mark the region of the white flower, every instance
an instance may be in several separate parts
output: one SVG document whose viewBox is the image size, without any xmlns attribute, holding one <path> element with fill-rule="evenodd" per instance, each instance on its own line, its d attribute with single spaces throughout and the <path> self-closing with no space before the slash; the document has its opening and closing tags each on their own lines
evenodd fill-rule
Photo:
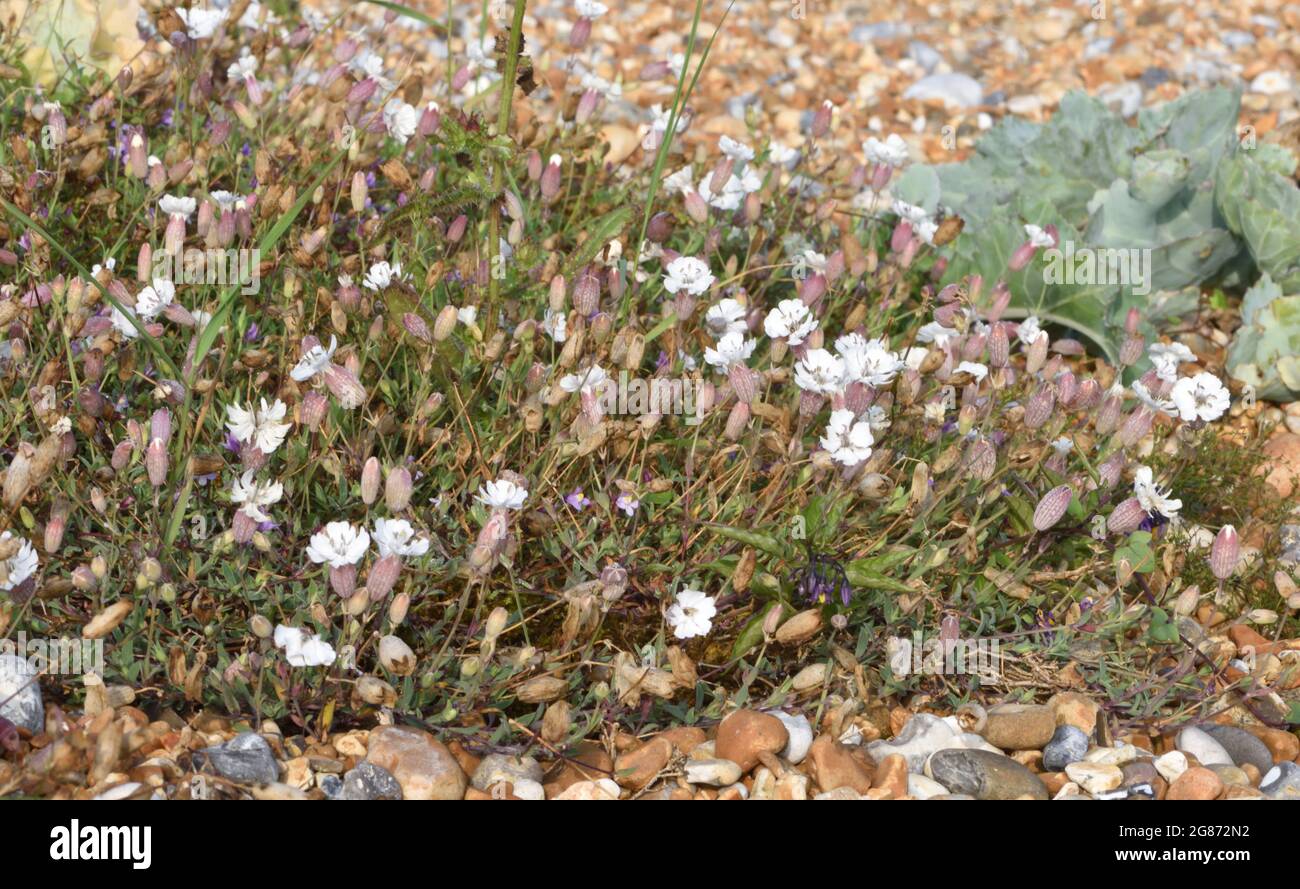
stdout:
<svg viewBox="0 0 1300 889">
<path fill-rule="evenodd" d="M 1055 246 L 1055 242 L 1051 235 L 1042 228 L 1036 225 L 1030 224 L 1024 224 L 1024 230 L 1031 245 L 1036 248 L 1050 248 Z"/>
<path fill-rule="evenodd" d="M 668 293 L 675 294 L 684 288 L 689 294 L 697 296 L 707 291 L 715 279 L 708 265 L 704 260 L 694 257 L 680 256 L 670 262 L 665 270 L 664 287 Z"/>
<path fill-rule="evenodd" d="M 794 366 L 794 381 L 800 389 L 822 394 L 831 394 L 842 390 L 846 370 L 844 361 L 824 349 L 813 349 L 808 351 L 804 358 Z"/>
<path fill-rule="evenodd" d="M 889 350 L 883 339 L 868 340 L 855 332 L 838 338 L 834 347 L 844 364 L 846 381 L 855 381 L 877 388 L 888 386 L 905 365 L 897 353 Z"/>
<path fill-rule="evenodd" d="M 705 317 L 705 323 L 711 333 L 716 337 L 720 337 L 730 333 L 745 333 L 749 329 L 745 319 L 746 313 L 745 306 L 735 299 L 727 298 L 710 307 Z"/>
<path fill-rule="evenodd" d="M 256 522 L 265 522 L 270 520 L 269 516 L 263 511 L 262 507 L 269 506 L 279 501 L 283 492 L 283 485 L 277 481 L 254 481 L 254 470 L 249 470 L 232 482 L 231 499 L 233 503 L 242 504 L 240 511 Z"/>
<path fill-rule="evenodd" d="M 702 199 L 712 207 L 726 211 L 737 210 L 746 195 L 761 188 L 762 180 L 752 169 L 746 169 L 738 176 L 733 173 L 718 193 L 713 193 L 710 187 L 711 174 L 700 181 L 697 191 Z"/>
<path fill-rule="evenodd" d="M 469 326 L 475 324 L 477 317 L 478 311 L 477 307 L 472 305 L 458 308 L 457 313 L 457 318 L 460 323 Z"/>
<path fill-rule="evenodd" d="M 160 198 L 158 204 L 161 211 L 173 217 L 181 217 L 188 221 L 189 217 L 193 214 L 197 206 L 196 200 L 191 197 L 179 197 L 168 194 Z"/>
<path fill-rule="evenodd" d="M 706 363 L 724 370 L 735 364 L 744 364 L 752 354 L 756 345 L 756 340 L 745 338 L 742 332 L 733 332 L 725 335 L 719 340 L 715 348 L 705 348 L 705 356 Z"/>
<path fill-rule="evenodd" d="M 379 519 L 375 520 L 373 537 L 377 545 L 381 558 L 393 554 L 404 557 L 423 556 L 428 550 L 431 542 L 426 538 L 418 536 L 409 521 L 402 519 Z"/>
<path fill-rule="evenodd" d="M 591 19 L 595 19 L 605 15 L 608 11 L 608 7 L 597 0 L 575 0 L 574 7 L 576 13 L 581 17 Z"/>
<path fill-rule="evenodd" d="M 1178 409 L 1172 400 L 1159 398 L 1149 391 L 1144 383 L 1139 380 L 1133 382 L 1131 387 L 1134 395 L 1145 405 L 1153 411 L 1171 416 L 1176 415 Z"/>
<path fill-rule="evenodd" d="M 559 381 L 560 388 L 567 392 L 601 393 L 611 381 L 607 373 L 598 365 L 593 365 L 587 370 L 565 376 Z"/>
<path fill-rule="evenodd" d="M 494 509 L 505 509 L 518 510 L 522 508 L 528 496 L 528 491 L 508 479 L 500 479 L 486 483 L 480 488 L 476 498 L 482 503 Z"/>
<path fill-rule="evenodd" d="M 36 573 L 39 563 L 39 559 L 35 549 L 29 541 L 19 537 L 20 542 L 17 552 L 7 558 L 0 561 L 0 574 L 4 574 L 0 581 L 0 590 L 11 591 Z M 0 534 L 0 544 L 5 544 L 16 537 L 9 531 L 5 531 Z"/>
<path fill-rule="evenodd" d="M 114 271 L 116 264 L 116 259 L 112 257 L 107 257 L 102 264 L 97 264 L 93 265 L 91 270 L 92 276 L 97 276 L 101 270 Z"/>
<path fill-rule="evenodd" d="M 1148 349 L 1148 355 L 1159 379 L 1173 384 L 1177 379 L 1179 366 L 1184 363 L 1190 363 L 1196 360 L 1195 356 L 1188 347 L 1180 343 L 1152 343 Z"/>
<path fill-rule="evenodd" d="M 818 326 L 818 321 L 800 299 L 792 299 L 781 300 L 776 308 L 770 311 L 764 321 L 764 330 L 769 337 L 776 338 L 784 337 L 789 345 L 794 346 L 801 345 Z"/>
<path fill-rule="evenodd" d="M 900 199 L 894 199 L 892 207 L 894 213 L 903 219 L 913 224 L 914 227 L 930 218 L 930 214 L 923 208 L 909 203 Z"/>
<path fill-rule="evenodd" d="M 1062 437 L 1050 442 L 1051 446 L 1059 455 L 1064 456 L 1070 453 L 1073 448 L 1073 441 L 1067 437 Z"/>
<path fill-rule="evenodd" d="M 228 15 L 228 10 L 190 9 L 176 8 L 175 11 L 187 28 L 188 37 L 195 40 L 211 38 L 225 21 Z"/>
<path fill-rule="evenodd" d="M 1017 329 L 1017 337 L 1025 346 L 1033 344 L 1042 332 L 1040 319 L 1036 315 L 1031 315 L 1019 322 Z"/>
<path fill-rule="evenodd" d="M 866 419 L 874 436 L 882 433 L 890 427 L 891 423 L 888 412 L 884 408 L 877 404 L 873 404 L 867 410 L 866 415 Z"/>
<path fill-rule="evenodd" d="M 111 317 L 111 322 L 114 329 L 127 339 L 133 339 L 139 336 L 139 332 L 130 320 L 135 314 L 130 308 L 120 309 L 115 306 L 112 310 Z"/>
<path fill-rule="evenodd" d="M 1182 505 L 1181 500 L 1169 498 L 1170 491 L 1159 486 L 1153 481 L 1153 470 L 1147 466 L 1142 466 L 1136 471 L 1134 481 L 1134 495 L 1144 510 L 1153 515 L 1158 514 L 1171 519 L 1175 517 Z"/>
<path fill-rule="evenodd" d="M 653 118 L 650 128 L 642 142 L 643 150 L 652 151 L 659 146 L 668 128 L 671 109 L 665 109 L 659 104 L 654 104 L 651 110 Z M 686 127 L 688 122 L 685 115 L 679 115 L 676 124 L 676 133 L 680 134 Z"/>
<path fill-rule="evenodd" d="M 962 361 L 955 369 L 954 373 L 960 373 L 964 372 L 969 374 L 975 378 L 976 382 L 980 382 L 988 375 L 988 369 L 986 365 L 974 362 L 966 361 Z"/>
<path fill-rule="evenodd" d="M 938 221 L 932 218 L 927 218 L 913 223 L 913 233 L 925 243 L 933 245 L 935 236 L 938 230 Z"/>
<path fill-rule="evenodd" d="M 246 410 L 235 403 L 226 407 L 228 418 L 226 426 L 241 444 L 256 446 L 264 455 L 270 455 L 283 443 L 288 431 L 291 427 L 291 423 L 281 423 L 287 412 L 287 407 L 279 398 L 269 407 L 264 397 L 258 410 L 251 405 Z"/>
<path fill-rule="evenodd" d="M 663 180 L 663 184 L 666 190 L 681 192 L 693 191 L 694 187 L 693 171 L 689 165 L 678 170 Z"/>
<path fill-rule="evenodd" d="M 544 331 L 557 343 L 563 343 L 567 338 L 567 317 L 563 311 L 556 312 L 548 308 L 545 313 L 542 325 Z"/>
<path fill-rule="evenodd" d="M 870 458 L 875 441 L 870 422 L 866 420 L 855 422 L 855 414 L 852 410 L 843 409 L 833 411 L 828 422 L 825 434 L 820 440 L 821 446 L 830 453 L 833 460 L 847 466 L 855 466 Z"/>
<path fill-rule="evenodd" d="M 898 134 L 890 134 L 884 141 L 874 136 L 868 138 L 863 144 L 863 148 L 866 158 L 870 162 L 893 167 L 901 167 L 908 161 L 908 145 Z"/>
<path fill-rule="evenodd" d="M 919 371 L 929 353 L 928 349 L 913 346 L 907 349 L 903 356 L 903 361 L 906 366 L 912 370 Z"/>
<path fill-rule="evenodd" d="M 147 321 L 156 318 L 166 307 L 172 303 L 175 295 L 175 284 L 166 278 L 154 278 L 151 286 L 147 286 L 137 295 L 135 310 L 137 316 Z"/>
<path fill-rule="evenodd" d="M 712 626 L 711 622 L 717 611 L 714 598 L 706 595 L 704 592 L 690 589 L 683 589 L 676 595 L 676 601 L 667 611 L 667 621 L 677 639 L 688 639 L 709 634 Z"/>
<path fill-rule="evenodd" d="M 318 374 L 324 372 L 329 365 L 337 347 L 337 339 L 332 334 L 328 350 L 324 348 L 318 343 L 306 352 L 290 373 L 292 379 L 299 382 L 307 381 Z"/>
<path fill-rule="evenodd" d="M 1228 410 L 1231 401 L 1229 391 L 1213 373 L 1203 372 L 1194 376 L 1180 379 L 1173 387 L 1171 397 L 1181 419 L 1186 422 L 1197 421 L 1211 422 L 1220 418 Z"/>
<path fill-rule="evenodd" d="M 824 273 L 827 265 L 827 259 L 825 255 L 814 250 L 810 249 L 805 249 L 800 254 L 803 264 L 814 271 L 820 273 Z"/>
<path fill-rule="evenodd" d="M 779 166 L 788 167 L 798 160 L 800 154 L 798 150 L 787 146 L 777 140 L 773 140 L 769 143 L 768 150 L 768 157 L 771 162 Z"/>
<path fill-rule="evenodd" d="M 356 564 L 363 559 L 370 545 L 370 536 L 364 527 L 355 526 L 345 521 L 335 521 L 327 524 L 324 529 L 315 533 L 310 540 L 306 553 L 311 561 L 318 564 L 326 563 L 332 568 L 342 568 Z"/>
<path fill-rule="evenodd" d="M 921 327 L 916 334 L 916 341 L 924 343 L 933 343 L 940 348 L 946 347 L 951 340 L 958 336 L 958 331 L 944 326 L 936 320 Z"/>
<path fill-rule="evenodd" d="M 220 209 L 235 209 L 244 203 L 244 199 L 240 196 L 234 193 L 223 190 L 215 190 L 210 193 L 210 197 L 215 201 Z"/>
<path fill-rule="evenodd" d="M 275 630 L 273 639 L 276 647 L 284 650 L 286 658 L 290 665 L 298 667 L 329 666 L 335 661 L 336 653 L 332 647 L 315 635 L 306 633 L 300 629 L 278 624 Z"/>
<path fill-rule="evenodd" d="M 396 262 L 391 264 L 381 261 L 370 266 L 363 282 L 363 286 L 373 291 L 380 291 L 386 288 L 393 282 L 402 280 L 401 264 Z"/>
<path fill-rule="evenodd" d="M 741 166 L 754 158 L 755 152 L 751 147 L 726 135 L 720 135 L 718 142 L 718 147 L 723 154 L 735 161 L 737 166 Z"/>
<path fill-rule="evenodd" d="M 240 57 L 228 66 L 227 73 L 228 79 L 232 81 L 247 80 L 254 77 L 258 67 L 258 59 L 249 53 L 247 47 L 244 47 Z"/>
<path fill-rule="evenodd" d="M 368 49 L 364 49 L 353 56 L 349 63 L 350 70 L 362 80 L 369 79 L 374 80 L 382 93 L 389 93 L 394 84 L 383 75 L 384 67 L 383 59 Z"/>
<path fill-rule="evenodd" d="M 389 135 L 399 142 L 404 145 L 416 131 L 418 122 L 418 116 L 414 107 L 407 103 L 395 99 L 388 102 L 383 111 L 383 119 Z"/>
</svg>

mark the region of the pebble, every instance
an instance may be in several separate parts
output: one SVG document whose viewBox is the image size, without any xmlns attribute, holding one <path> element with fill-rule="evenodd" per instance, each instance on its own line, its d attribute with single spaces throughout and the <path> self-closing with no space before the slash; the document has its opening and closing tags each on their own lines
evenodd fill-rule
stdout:
<svg viewBox="0 0 1300 889">
<path fill-rule="evenodd" d="M 559 794 L 553 799 L 560 800 L 617 800 L 619 796 L 619 786 L 609 779 L 601 779 L 597 781 L 580 781 L 573 784 Z"/>
<path fill-rule="evenodd" d="M 1221 745 L 1231 758 L 1235 765 L 1240 766 L 1250 763 L 1260 770 L 1261 774 L 1266 772 L 1273 767 L 1273 757 L 1268 747 L 1258 738 L 1249 732 L 1236 726 L 1220 725 L 1207 726 L 1205 732 Z"/>
<path fill-rule="evenodd" d="M 337 800 L 343 798 L 344 786 L 343 779 L 334 774 L 322 774 L 317 776 L 317 785 L 322 791 L 328 800 Z"/>
<path fill-rule="evenodd" d="M 269 744 L 259 734 L 250 731 L 239 734 L 222 744 L 206 748 L 200 752 L 201 757 L 211 764 L 218 774 L 232 781 L 248 784 L 266 784 L 276 782 L 279 776 L 279 769 Z"/>
<path fill-rule="evenodd" d="M 33 734 L 37 734 L 44 730 L 45 718 L 39 682 L 34 678 L 38 674 L 25 659 L 12 654 L 0 654 L 0 715 L 18 727 L 25 728 Z"/>
<path fill-rule="evenodd" d="M 616 758 L 614 780 L 621 786 L 636 790 L 640 790 L 650 784 L 668 764 L 673 754 L 673 745 L 664 737 L 655 737 L 633 750 L 622 753 Z"/>
<path fill-rule="evenodd" d="M 483 758 L 471 777 L 471 785 L 479 790 L 489 790 L 493 785 L 503 782 L 514 783 L 522 779 L 541 783 L 544 777 L 543 767 L 532 756 L 514 756 L 503 754 L 491 754 Z"/>
<path fill-rule="evenodd" d="M 943 63 L 943 56 L 923 41 L 913 40 L 908 47 L 908 57 L 914 61 L 925 70 L 927 74 Z"/>
<path fill-rule="evenodd" d="M 1052 739 L 1056 726 L 1054 714 L 1049 707 L 1042 705 L 1012 703 L 996 706 L 988 711 L 986 724 L 982 735 L 988 743 L 1003 750 L 1039 750 Z"/>
<path fill-rule="evenodd" d="M 1276 95 L 1288 93 L 1292 90 L 1292 79 L 1286 72 L 1278 70 L 1267 70 L 1258 75 L 1250 82 L 1250 91 L 1266 95 Z"/>
<path fill-rule="evenodd" d="M 789 714 L 778 711 L 772 711 L 772 715 L 781 721 L 787 730 L 789 737 L 786 745 L 780 753 L 781 757 L 792 764 L 800 764 L 806 757 L 814 737 L 812 727 L 806 716 L 802 714 Z"/>
<path fill-rule="evenodd" d="M 1091 749 L 1084 758 L 1085 762 L 1100 764 L 1123 765 L 1141 757 L 1145 753 L 1135 746 L 1130 744 L 1121 744 L 1115 747 L 1099 747 Z"/>
<path fill-rule="evenodd" d="M 1114 790 L 1122 785 L 1124 776 L 1121 768 L 1117 765 L 1101 763 L 1077 762 L 1066 766 L 1065 771 L 1069 778 L 1090 794 L 1096 794 Z"/>
<path fill-rule="evenodd" d="M 1261 781 L 1259 789 L 1270 799 L 1279 800 L 1295 800 L 1300 799 L 1300 766 L 1294 762 L 1282 762 L 1265 773 Z"/>
<path fill-rule="evenodd" d="M 937 781 L 923 774 L 908 773 L 907 794 L 916 799 L 924 800 L 947 794 L 949 790 Z"/>
<path fill-rule="evenodd" d="M 1204 766 L 1216 764 L 1235 765 L 1234 761 L 1225 748 L 1212 736 L 1203 730 L 1193 726 L 1187 726 L 1179 734 L 1176 741 L 1177 749 L 1193 756 Z"/>
<path fill-rule="evenodd" d="M 689 760 L 685 766 L 685 778 L 688 783 L 721 786 L 734 784 L 740 780 L 742 772 L 738 764 L 726 759 Z"/>
<path fill-rule="evenodd" d="M 819 793 L 812 798 L 815 800 L 861 800 L 862 796 L 856 791 L 849 787 L 845 786 L 829 791 Z"/>
<path fill-rule="evenodd" d="M 1130 117 L 1136 114 L 1142 105 L 1143 93 L 1141 86 L 1137 83 L 1129 81 L 1100 90 L 1096 97 L 1123 117 Z"/>
<path fill-rule="evenodd" d="M 903 99 L 925 100 L 941 100 L 947 105 L 968 108 L 982 104 L 984 92 L 979 83 L 968 75 L 953 72 L 930 74 L 910 86 L 903 94 Z"/>
<path fill-rule="evenodd" d="M 1195 766 L 1188 769 L 1171 784 L 1166 795 L 1166 800 L 1214 800 L 1224 791 L 1224 784 L 1220 777 L 1208 768 Z"/>
<path fill-rule="evenodd" d="M 1275 764 L 1285 761 L 1293 761 L 1300 757 L 1300 739 L 1294 734 L 1283 730 L 1260 726 L 1253 726 L 1247 729 L 1252 734 L 1259 738 L 1268 748 Z"/>
<path fill-rule="evenodd" d="M 1141 760 L 1128 763 L 1121 767 L 1123 775 L 1123 787 L 1131 791 L 1143 786 L 1150 788 L 1160 776 L 1152 760 Z"/>
<path fill-rule="evenodd" d="M 1189 766 L 1187 758 L 1183 752 L 1175 750 L 1164 754 L 1154 760 L 1154 766 L 1161 776 L 1170 782 L 1175 781 Z"/>
<path fill-rule="evenodd" d="M 873 788 L 888 790 L 892 799 L 900 799 L 908 793 L 909 781 L 909 773 L 906 759 L 900 755 L 896 754 L 887 757 L 877 765 L 873 779 Z"/>
<path fill-rule="evenodd" d="M 1049 798 L 1046 788 L 1041 779 L 1028 769 L 1006 756 L 981 750 L 949 749 L 939 751 L 931 756 L 925 765 L 928 775 L 955 794 L 967 794 L 976 799 L 1015 799 L 1023 797 L 1044 800 Z"/>
<path fill-rule="evenodd" d="M 874 761 L 879 762 L 892 753 L 902 754 L 907 760 L 910 773 L 921 773 L 928 758 L 938 750 L 965 747 L 966 745 L 961 732 L 939 717 L 924 713 L 919 713 L 912 716 L 900 732 L 891 740 L 872 741 L 867 748 Z"/>
<path fill-rule="evenodd" d="M 1088 752 L 1089 736 L 1076 726 L 1070 725 L 1059 725 L 1050 740 L 1043 748 L 1043 768 L 1050 771 L 1063 771 L 1068 764 L 1081 761 Z"/>
<path fill-rule="evenodd" d="M 1063 692 L 1052 696 L 1046 705 L 1053 711 L 1057 725 L 1073 725 L 1089 736 L 1093 733 L 1099 712 L 1099 705 L 1087 697 L 1076 692 Z"/>
<path fill-rule="evenodd" d="M 846 786 L 864 794 L 871 789 L 873 775 L 871 770 L 854 755 L 852 751 L 829 735 L 821 735 L 812 744 L 808 755 L 809 765 L 808 770 L 822 792 Z"/>
<path fill-rule="evenodd" d="M 783 750 L 789 739 L 789 734 L 782 721 L 773 715 L 752 710 L 738 710 L 726 716 L 718 726 L 715 747 L 717 756 L 737 763 L 743 771 L 749 771 L 759 762 L 759 753 L 766 752 L 776 754 Z"/>
<path fill-rule="evenodd" d="M 423 800 L 463 799 L 469 783 L 468 777 L 450 751 L 429 732 L 415 727 L 390 725 L 374 728 L 369 737 L 367 761 L 374 763 L 390 772 L 400 785 L 404 800 Z"/>
<path fill-rule="evenodd" d="M 338 798 L 349 800 L 402 800 L 402 790 L 397 780 L 390 772 L 374 763 L 362 761 L 344 775 Z"/>
<path fill-rule="evenodd" d="M 1240 768 L 1236 766 L 1220 765 L 1213 765 L 1208 768 L 1215 773 L 1226 786 L 1251 786 L 1250 780 L 1247 774 Z"/>
</svg>

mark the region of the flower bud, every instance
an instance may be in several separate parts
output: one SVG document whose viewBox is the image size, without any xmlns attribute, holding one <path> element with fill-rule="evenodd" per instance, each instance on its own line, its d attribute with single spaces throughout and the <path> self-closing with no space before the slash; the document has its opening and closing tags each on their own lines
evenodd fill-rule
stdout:
<svg viewBox="0 0 1300 889">
<path fill-rule="evenodd" d="M 381 475 L 380 464 L 377 458 L 372 456 L 364 464 L 361 476 L 361 498 L 366 505 L 371 505 L 377 499 Z"/>
<path fill-rule="evenodd" d="M 829 130 L 833 118 L 834 106 L 829 100 L 825 100 L 814 114 L 813 120 L 810 128 L 810 132 L 813 138 L 820 138 L 826 135 Z"/>
<path fill-rule="evenodd" d="M 359 170 L 352 176 L 350 194 L 353 211 L 358 214 L 363 213 L 366 207 L 368 196 L 368 185 L 366 175 Z"/>
<path fill-rule="evenodd" d="M 988 337 L 989 360 L 990 366 L 996 368 L 1008 366 L 1010 351 L 1009 339 L 1002 323 L 995 323 L 991 327 Z"/>
<path fill-rule="evenodd" d="M 1034 392 L 1026 402 L 1023 421 L 1026 428 L 1033 430 L 1041 427 L 1051 418 L 1055 404 L 1055 392 L 1051 384 L 1043 384 Z"/>
<path fill-rule="evenodd" d="M 370 568 L 365 585 L 371 601 L 379 601 L 386 597 L 392 590 L 400 574 L 402 563 L 401 557 L 393 552 L 377 560 Z"/>
<path fill-rule="evenodd" d="M 404 467 L 397 467 L 389 472 L 386 482 L 385 493 L 386 505 L 390 511 L 396 513 L 406 509 L 410 501 L 413 487 L 413 481 L 410 471 Z"/>
<path fill-rule="evenodd" d="M 274 629 L 269 619 L 264 616 L 259 614 L 254 614 L 249 621 L 249 628 L 253 635 L 261 639 L 268 639 L 273 635 Z"/>
<path fill-rule="evenodd" d="M 329 572 L 329 579 L 331 587 L 340 598 L 349 599 L 356 590 L 356 583 L 357 569 L 355 565 L 346 565 L 341 567 L 330 567 Z"/>
<path fill-rule="evenodd" d="M 552 203 L 559 195 L 562 183 L 561 168 L 562 160 L 558 154 L 552 154 L 542 174 L 540 182 L 541 195 L 545 203 Z"/>
<path fill-rule="evenodd" d="M 752 403 L 756 395 L 756 374 L 745 365 L 737 363 L 730 366 L 728 373 L 730 383 L 739 401 L 748 404 Z"/>
<path fill-rule="evenodd" d="M 1240 554 L 1239 537 L 1233 525 L 1224 525 L 1216 536 L 1211 551 L 1209 562 L 1212 572 L 1220 581 L 1224 581 L 1232 576 L 1237 566 Z"/>
<path fill-rule="evenodd" d="M 403 592 L 395 596 L 389 606 L 388 617 L 390 624 L 394 627 L 398 626 L 403 623 L 409 609 L 411 599 L 409 593 Z"/>
<path fill-rule="evenodd" d="M 585 317 L 589 317 L 597 311 L 599 305 L 600 287 L 600 281 L 595 275 L 588 271 L 584 271 L 579 277 L 573 293 L 573 299 L 574 307 Z"/>
<path fill-rule="evenodd" d="M 1124 341 L 1119 352 L 1119 363 L 1125 367 L 1134 365 L 1142 358 L 1144 350 L 1144 338 L 1139 335 L 1130 335 Z"/>
<path fill-rule="evenodd" d="M 165 484 L 169 462 L 167 448 L 162 439 L 153 438 L 146 451 L 145 464 L 150 482 L 154 487 L 160 487 Z"/>
<path fill-rule="evenodd" d="M 1071 488 L 1067 485 L 1061 485 L 1051 490 L 1043 496 L 1036 508 L 1032 520 L 1035 529 L 1040 532 L 1048 530 L 1056 525 L 1065 514 L 1072 500 L 1073 494 Z"/>
<path fill-rule="evenodd" d="M 1036 374 L 1043 366 L 1046 360 L 1049 341 L 1049 337 L 1046 332 L 1040 332 L 1026 350 L 1026 371 L 1030 374 Z"/>
<path fill-rule="evenodd" d="M 683 196 L 684 206 L 688 216 L 691 220 L 699 224 L 707 224 L 709 211 L 708 206 L 702 197 L 693 190 L 686 190 Z"/>
<path fill-rule="evenodd" d="M 415 654 L 405 641 L 394 635 L 388 635 L 381 638 L 378 647 L 378 655 L 380 663 L 385 669 L 397 675 L 404 676 L 410 675 L 414 672 L 417 661 Z"/>
<path fill-rule="evenodd" d="M 647 237 L 651 242 L 661 244 L 665 242 L 671 237 L 674 228 L 672 216 L 666 212 L 661 212 L 656 214 L 651 218 L 647 228 Z"/>
<path fill-rule="evenodd" d="M 724 434 L 728 440 L 735 441 L 739 439 L 745 430 L 750 417 L 750 407 L 748 402 L 738 401 L 733 407 L 728 417 L 725 425 Z"/>
<path fill-rule="evenodd" d="M 1136 497 L 1131 497 L 1118 504 L 1107 519 L 1107 528 L 1111 533 L 1124 534 L 1137 530 L 1147 517 L 1147 513 Z"/>
</svg>

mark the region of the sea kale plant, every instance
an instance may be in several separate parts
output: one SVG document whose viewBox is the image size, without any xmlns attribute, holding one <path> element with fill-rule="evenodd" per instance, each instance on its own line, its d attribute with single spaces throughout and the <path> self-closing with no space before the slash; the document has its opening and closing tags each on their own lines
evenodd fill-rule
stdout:
<svg viewBox="0 0 1300 889">
<path fill-rule="evenodd" d="M 391 4 L 361 4 L 337 18 L 281 17 L 254 2 L 240 15 L 155 9 L 145 51 L 119 74 L 76 69 L 53 84 L 31 81 L 10 41 L 0 71 L 0 248 L 4 454 L 0 624 L 6 632 L 105 639 L 107 683 L 141 689 L 170 706 L 288 719 L 313 733 L 393 715 L 496 741 L 526 733 L 559 745 L 614 725 L 699 721 L 736 702 L 807 696 L 811 707 L 909 690 L 962 700 L 985 685 L 1094 688 L 1130 719 L 1183 712 L 1231 688 L 1286 716 L 1248 664 L 1229 665 L 1186 618 L 1202 609 L 1290 621 L 1271 569 L 1273 502 L 1241 448 L 1220 438 L 1234 395 L 1188 347 L 1143 333 L 1145 305 L 1125 302 L 1114 340 L 1092 316 L 1024 308 L 1039 254 L 1076 229 L 1100 244 L 1147 225 L 1175 289 L 1252 261 L 1274 277 L 1247 299 L 1249 315 L 1278 310 L 1297 268 L 1202 179 L 1275 175 L 1267 159 L 1229 154 L 1231 96 L 1215 92 L 1122 133 L 1085 99 L 1067 99 L 1075 131 L 1051 137 L 1006 124 L 929 194 L 901 139 L 870 137 L 857 158 L 829 150 L 836 109 L 821 103 L 798 150 L 757 131 L 717 138 L 692 132 L 691 93 L 711 44 L 697 12 L 684 55 L 640 72 L 646 84 L 665 81 L 673 102 L 649 112 L 617 161 L 601 136 L 602 110 L 631 85 L 603 82 L 584 62 L 602 4 L 585 2 L 566 47 L 535 48 L 522 34 L 522 4 L 491 4 L 504 18 L 460 31 Z M 1007 659 L 996 676 L 913 675 L 895 668 L 888 639 L 940 633 L 1000 640 Z M 452 48 L 445 64 L 395 63 L 384 40 L 398 28 Z M 90 692 L 65 679 L 68 702 Z M 1048 156 L 1072 178 L 1050 179 Z"/>
</svg>

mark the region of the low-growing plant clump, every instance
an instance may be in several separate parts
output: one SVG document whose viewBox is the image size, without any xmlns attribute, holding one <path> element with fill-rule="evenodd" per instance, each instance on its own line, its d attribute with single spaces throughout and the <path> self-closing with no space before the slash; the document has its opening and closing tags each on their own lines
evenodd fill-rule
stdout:
<svg viewBox="0 0 1300 889">
<path fill-rule="evenodd" d="M 288 3 L 148 9 L 142 52 L 117 74 L 72 65 L 52 84 L 34 80 L 19 33 L 0 43 L 0 244 L 4 453 L 0 623 L 9 638 L 102 641 L 98 668 L 73 676 L 9 661 L 0 672 L 4 793 L 121 795 L 534 796 L 752 795 L 1048 795 L 1121 789 L 1054 750 L 1078 733 L 1121 759 L 1087 761 L 1118 771 L 1164 733 L 1227 713 L 1283 759 L 1300 717 L 1296 587 L 1278 530 L 1289 518 L 1253 423 L 1257 399 L 1295 390 L 1293 337 L 1260 315 L 1294 301 L 1297 246 L 1257 220 L 1297 201 L 1281 151 L 1239 152 L 1234 95 L 1220 91 L 1152 111 L 1132 128 L 1076 96 L 1042 132 L 1008 121 L 955 169 L 913 166 L 903 139 L 872 137 L 848 160 L 828 147 L 836 109 L 820 104 L 798 149 L 759 133 L 689 142 L 693 90 L 713 43 L 697 8 L 683 55 L 641 73 L 670 85 L 672 101 L 649 112 L 626 164 L 609 165 L 599 123 L 612 85 L 583 64 L 604 4 L 579 0 L 565 48 L 534 46 L 521 3 L 491 3 L 482 29 L 382 2 L 326 14 Z M 1190 293 L 1176 310 L 1124 287 L 1051 289 L 1042 266 L 1065 242 L 1155 249 L 1156 289 Z M 1036 783 L 975 792 L 916 752 L 1038 751 Z M 1244 295 L 1232 374 L 1165 331 L 1210 302 Z M 1214 750 L 1185 728 L 1151 780 L 1122 784 L 1203 794 Z M 390 59 L 385 28 L 456 39 L 447 59 Z M 1060 158 L 1062 139 L 1082 157 L 1060 186 L 1033 158 Z M 348 762 L 346 778 L 307 767 L 323 748 Z M 412 767 L 410 745 L 427 745 L 437 769 Z M 130 772 L 145 755 L 157 773 Z"/>
</svg>

